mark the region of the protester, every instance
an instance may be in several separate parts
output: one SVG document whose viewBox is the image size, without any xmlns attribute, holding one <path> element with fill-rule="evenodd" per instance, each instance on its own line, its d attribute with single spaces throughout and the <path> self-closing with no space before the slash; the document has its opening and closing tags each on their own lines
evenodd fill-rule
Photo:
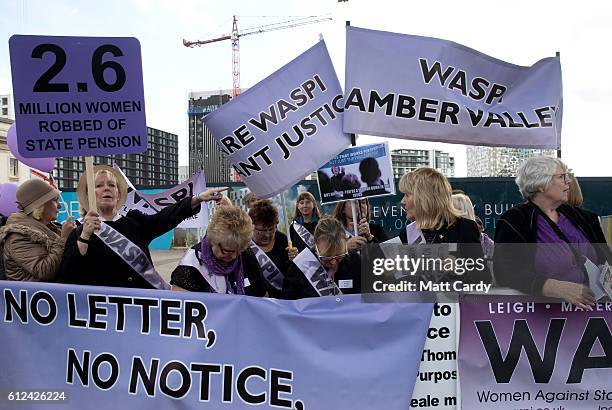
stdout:
<svg viewBox="0 0 612 410">
<path fill-rule="evenodd" d="M 351 201 L 338 202 L 332 214 L 334 218 L 341 222 L 344 228 L 347 239 L 347 246 L 349 251 L 359 250 L 367 243 L 380 243 L 386 241 L 387 237 L 384 231 L 380 226 L 370 222 L 370 206 L 368 198 L 357 200 L 357 216 L 359 220 L 358 229 L 358 235 L 355 235 L 354 228 Z"/>
<path fill-rule="evenodd" d="M 597 235 L 596 239 L 596 243 L 606 243 L 606 239 L 602 229 L 600 218 L 596 213 L 582 207 L 584 199 L 579 183 L 575 175 L 568 170 L 570 179 L 570 188 L 568 194 L 568 199 L 567 204 L 577 209 L 587 220 L 592 227 L 593 231 Z M 603 251 L 607 254 L 606 259 L 611 259 L 611 250 L 607 247 L 603 247 Z M 602 236 L 599 236 L 600 232 Z"/>
<path fill-rule="evenodd" d="M 245 211 L 230 205 L 222 205 L 217 208 L 209 223 L 206 235 L 203 240 L 187 251 L 172 274 L 171 279 L 172 290 L 244 295 L 257 296 L 264 296 L 266 292 L 266 285 L 257 261 L 249 246 L 253 236 L 253 224 Z"/>
<path fill-rule="evenodd" d="M 0 228 L 0 240 L 3 244 L 4 272 L 8 280 L 53 282 L 58 280 L 59 267 L 67 238 L 74 229 L 74 223 L 68 220 L 60 229 L 53 222 L 57 217 L 60 207 L 59 200 L 60 192 L 41 179 L 31 179 L 20 185 L 16 192 L 17 201 L 20 212 L 14 213 L 10 215 L 4 227 Z"/>
<path fill-rule="evenodd" d="M 260 199 L 256 197 L 254 193 L 250 192 L 246 194 L 244 198 L 244 202 L 248 213 L 248 211 L 253 205 L 253 204 L 259 200 Z"/>
<path fill-rule="evenodd" d="M 458 193 L 456 194 L 452 194 L 452 202 L 455 209 L 459 211 L 461 217 L 469 219 L 475 221 L 476 217 L 474 210 L 474 206 L 470 198 L 466 195 L 462 193 Z"/>
<path fill-rule="evenodd" d="M 424 242 L 428 244 L 451 243 L 458 243 L 456 256 L 469 260 L 485 259 L 481 247 L 472 244 L 480 244 L 480 234 L 476 223 L 472 220 L 461 217 L 460 213 L 453 206 L 451 195 L 451 187 L 446 177 L 437 170 L 427 167 L 423 167 L 403 175 L 399 182 L 399 189 L 404 195 L 401 201 L 408 217 L 414 221 L 400 232 L 400 239 L 402 243 L 419 243 Z M 483 269 L 473 269 L 461 279 L 465 282 L 476 283 L 480 282 L 491 283 L 491 275 L 487 267 Z"/>
<path fill-rule="evenodd" d="M 497 280 L 501 286 L 508 286 L 526 293 L 563 299 L 581 308 L 586 308 L 595 302 L 594 295 L 588 286 L 589 282 L 584 264 L 587 258 L 596 265 L 603 264 L 610 257 L 600 225 L 591 223 L 582 210 L 567 204 L 572 179 L 561 160 L 551 157 L 541 156 L 528 159 L 518 170 L 516 180 L 519 189 L 526 202 L 515 206 L 503 214 L 497 222 L 495 238 L 494 266 Z M 517 244 L 538 244 L 539 245 L 517 247 Z"/>
<path fill-rule="evenodd" d="M 477 215 L 475 220 L 478 226 L 481 236 L 481 244 L 484 254 L 487 259 L 492 259 L 494 252 L 494 242 L 484 231 L 484 227 L 482 221 Z"/>
<path fill-rule="evenodd" d="M 474 220 L 477 224 L 480 234 L 480 240 L 485 258 L 491 259 L 493 254 L 494 245 L 493 241 L 484 231 L 481 219 L 475 215 L 474 206 L 470 198 L 465 193 L 457 193 L 452 195 L 453 206 L 460 212 L 460 216 L 467 219 Z"/>
<path fill-rule="evenodd" d="M 127 185 L 121 174 L 112 168 L 104 165 L 98 165 L 94 167 L 96 210 L 89 209 L 87 193 L 88 188 L 85 174 L 81 175 L 77 188 L 77 196 L 82 212 L 86 212 L 82 225 L 73 231 L 67 240 L 60 269 L 67 282 L 77 284 L 120 287 L 145 288 L 165 288 L 167 285 L 152 266 L 149 244 L 157 237 L 174 228 L 183 220 L 198 213 L 202 202 L 214 199 L 220 201 L 222 197 L 220 193 L 223 188 L 209 189 L 196 196 L 186 198 L 151 215 L 147 215 L 135 210 L 129 211 L 126 216 L 122 216 L 117 212 L 125 204 L 127 193 Z M 99 232 L 102 227 L 107 233 L 104 241 L 94 232 Z"/>
<path fill-rule="evenodd" d="M 271 201 L 266 199 L 255 202 L 249 210 L 249 216 L 251 219 L 254 227 L 253 236 L 253 243 L 267 256 L 267 260 L 258 257 L 258 262 L 262 271 L 264 278 L 271 278 L 266 281 L 268 289 L 268 294 L 272 297 L 281 298 L 282 282 L 291 260 L 296 257 L 298 252 L 296 247 L 289 248 L 287 236 L 276 229 L 279 220 L 278 211 Z"/>
<path fill-rule="evenodd" d="M 293 222 L 290 233 L 290 237 L 293 245 L 300 251 L 307 247 L 305 239 L 313 234 L 321 215 L 314 196 L 309 192 L 303 192 L 298 195 L 295 208 Z M 294 224 L 297 224 L 305 228 L 307 232 L 298 233 Z"/>
<path fill-rule="evenodd" d="M 343 294 L 361 293 L 361 262 L 360 257 L 357 253 L 348 250 L 345 231 L 341 223 L 336 219 L 330 216 L 321 218 L 315 230 L 314 236 L 315 246 L 315 253 L 320 263 L 330 277 L 339 288 Z M 285 299 L 295 299 L 318 296 L 318 293 L 296 264 L 292 263 L 289 267 L 284 282 L 283 293 Z"/>
</svg>

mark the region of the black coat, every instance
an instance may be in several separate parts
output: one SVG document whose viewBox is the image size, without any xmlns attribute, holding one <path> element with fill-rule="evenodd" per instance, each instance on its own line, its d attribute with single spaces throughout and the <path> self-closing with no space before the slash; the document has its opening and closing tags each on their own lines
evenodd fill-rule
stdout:
<svg viewBox="0 0 612 410">
<path fill-rule="evenodd" d="M 519 247 L 507 244 L 536 243 L 537 237 L 537 217 L 543 213 L 536 205 L 528 201 L 513 207 L 504 213 L 497 222 L 495 234 L 494 267 L 495 276 L 499 285 L 513 288 L 529 294 L 541 295 L 544 283 L 548 278 L 538 274 L 534 270 L 535 246 Z M 597 261 L 592 261 L 598 264 L 604 263 L 606 260 L 612 262 L 612 254 L 606 244 L 606 240 L 600 225 L 597 215 L 583 209 L 563 204 L 557 210 L 570 220 L 575 227 L 580 230 L 593 246 L 597 254 Z"/>
<path fill-rule="evenodd" d="M 154 288 L 148 282 L 137 273 L 121 258 L 95 235 L 91 236 L 86 255 L 81 255 L 77 245 L 77 240 L 83 229 L 82 225 L 73 230 L 66 242 L 60 268 L 60 277 L 67 283 L 99 286 L 141 288 Z M 135 210 L 129 211 L 127 215 L 115 221 L 105 222 L 123 235 L 141 249 L 152 263 L 149 246 L 152 241 L 159 236 L 174 228 L 183 220 L 200 212 L 200 207 L 192 209 L 190 196 L 152 215 L 147 215 Z"/>
<path fill-rule="evenodd" d="M 340 281 L 352 281 L 352 286 L 347 288 L 345 287 L 340 288 L 343 294 L 356 294 L 361 293 L 361 257 L 355 252 L 349 252 L 349 256 L 341 262 L 333 278 L 335 283 L 340 287 Z M 319 295 L 302 272 L 294 263 L 291 263 L 286 274 L 283 289 L 283 298 L 292 300 L 310 297 L 316 297 Z"/>
<path fill-rule="evenodd" d="M 381 243 L 389 239 L 384 229 L 379 225 L 370 222 L 369 225 L 370 232 L 374 237 L 371 243 Z"/>
<path fill-rule="evenodd" d="M 434 235 L 433 244 L 448 243 L 457 243 L 457 251 L 455 256 L 473 260 L 480 259 L 484 260 L 484 256 L 481 245 L 480 238 L 480 232 L 476 223 L 469 219 L 459 217 L 453 225 L 444 227 L 442 229 L 431 231 Z M 485 269 L 481 271 L 475 270 L 470 271 L 469 277 L 463 277 L 462 280 L 468 283 L 476 283 L 481 282 L 488 283 L 492 283 L 491 273 L 485 263 Z M 406 229 L 402 229 L 399 235 L 400 239 L 403 244 L 407 244 L 407 234 Z"/>
<path fill-rule="evenodd" d="M 292 246 L 297 248 L 299 253 L 306 248 L 306 245 L 299 235 L 294 229 L 292 223 L 290 230 L 290 237 L 292 242 Z M 316 227 L 318 223 L 318 219 L 316 222 L 311 222 L 300 224 L 303 226 L 313 235 Z"/>
<path fill-rule="evenodd" d="M 264 296 L 266 293 L 266 284 L 258 264 L 252 251 L 249 248 L 241 253 L 240 257 L 242 258 L 244 278 L 248 280 L 249 287 L 245 282 L 245 294 L 251 296 Z M 183 288 L 188 291 L 212 293 L 212 288 L 202 275 L 199 270 L 191 266 L 185 266 L 179 265 L 172 273 L 170 284 Z M 234 293 L 236 293 L 236 279 L 234 275 L 230 273 L 228 280 L 232 288 Z M 203 264 L 200 251 L 200 242 L 193 247 L 196 252 L 196 256 L 199 262 Z"/>
</svg>

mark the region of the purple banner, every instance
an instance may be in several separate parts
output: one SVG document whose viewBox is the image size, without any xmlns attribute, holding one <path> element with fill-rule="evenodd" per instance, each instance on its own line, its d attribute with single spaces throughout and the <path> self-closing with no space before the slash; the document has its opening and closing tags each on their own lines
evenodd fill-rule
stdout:
<svg viewBox="0 0 612 410">
<path fill-rule="evenodd" d="M 558 304 L 503 302 L 499 301 L 484 303 L 461 303 L 461 320 L 459 351 L 459 362 L 462 409 L 559 409 L 609 409 L 612 402 L 612 337 L 610 326 L 612 319 L 612 303 L 599 303 L 590 311 L 582 311 L 567 303 Z"/>
<path fill-rule="evenodd" d="M 140 43 L 134 38 L 62 37 L 13 35 L 9 41 L 16 121 L 19 153 L 27 158 L 38 157 L 79 156 L 136 153 L 144 152 L 147 147 L 147 134 Z"/>
</svg>

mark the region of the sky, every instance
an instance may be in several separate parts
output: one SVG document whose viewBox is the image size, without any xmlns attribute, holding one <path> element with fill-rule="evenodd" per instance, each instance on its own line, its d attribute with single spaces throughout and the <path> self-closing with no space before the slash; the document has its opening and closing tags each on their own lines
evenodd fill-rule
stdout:
<svg viewBox="0 0 612 410">
<path fill-rule="evenodd" d="M 241 86 L 245 88 L 254 85 L 316 43 L 321 34 L 326 42 L 341 84 L 344 80 L 345 20 L 358 27 L 440 38 L 454 41 L 513 64 L 528 66 L 560 51 L 563 76 L 564 104 L 562 142 L 562 157 L 578 176 L 611 176 L 612 135 L 606 121 L 612 108 L 612 81 L 607 80 L 612 55 L 607 48 L 612 35 L 612 6 L 607 2 L 588 0 L 573 2 L 515 0 L 511 2 L 438 0 L 434 2 L 348 0 L 340 3 L 335 0 L 259 0 L 108 0 L 96 2 L 77 0 L 0 0 L 0 94 L 12 93 L 8 38 L 14 34 L 80 36 L 132 36 L 139 39 L 142 49 L 147 125 L 179 135 L 179 164 L 187 165 L 187 92 L 232 88 L 231 43 L 224 41 L 193 49 L 182 46 L 182 39 L 192 40 L 213 38 L 231 32 L 232 16 L 238 15 L 238 31 L 300 16 L 330 14 L 332 21 L 244 37 L 240 40 Z M 433 148 L 445 150 L 456 158 L 456 176 L 466 176 L 466 146 L 390 139 L 391 148 Z M 360 143 L 377 142 L 384 139 L 364 136 L 359 139 Z"/>
</svg>

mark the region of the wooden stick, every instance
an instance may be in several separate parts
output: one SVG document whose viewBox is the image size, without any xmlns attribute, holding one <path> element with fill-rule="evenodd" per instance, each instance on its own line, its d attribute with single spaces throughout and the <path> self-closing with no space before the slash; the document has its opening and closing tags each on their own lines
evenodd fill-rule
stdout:
<svg viewBox="0 0 612 410">
<path fill-rule="evenodd" d="M 288 222 L 287 211 L 285 201 L 285 197 L 284 192 L 281 192 L 280 195 L 281 202 L 281 206 L 283 210 L 284 226 L 285 224 L 286 233 L 288 241 L 288 245 L 290 250 L 292 249 L 292 243 L 290 235 L 290 227 Z"/>
<path fill-rule="evenodd" d="M 97 212 L 96 198 L 95 193 L 95 186 L 94 171 L 93 156 L 86 156 L 85 159 L 86 170 L 87 186 L 88 200 L 89 210 L 93 210 Z"/>
<path fill-rule="evenodd" d="M 353 224 L 354 234 L 355 236 L 359 236 L 358 227 L 359 222 L 357 219 L 357 215 L 356 200 L 350 200 L 352 214 Z"/>
</svg>

